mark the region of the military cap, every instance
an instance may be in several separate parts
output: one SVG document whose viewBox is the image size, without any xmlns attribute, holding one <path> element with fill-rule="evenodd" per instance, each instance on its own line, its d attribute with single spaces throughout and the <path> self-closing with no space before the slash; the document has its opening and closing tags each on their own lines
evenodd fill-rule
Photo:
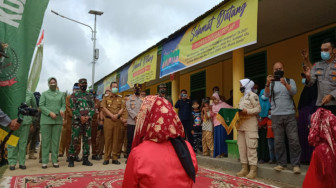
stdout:
<svg viewBox="0 0 336 188">
<path fill-rule="evenodd" d="M 159 85 L 159 88 L 167 88 L 166 84 L 164 83 L 163 83 Z"/>
<path fill-rule="evenodd" d="M 142 85 L 137 83 L 133 85 L 135 86 L 133 87 L 137 88 L 141 88 Z"/>
<path fill-rule="evenodd" d="M 79 84 L 87 82 L 87 79 L 85 78 L 81 78 L 81 80 L 80 78 L 78 82 L 81 83 Z"/>
</svg>

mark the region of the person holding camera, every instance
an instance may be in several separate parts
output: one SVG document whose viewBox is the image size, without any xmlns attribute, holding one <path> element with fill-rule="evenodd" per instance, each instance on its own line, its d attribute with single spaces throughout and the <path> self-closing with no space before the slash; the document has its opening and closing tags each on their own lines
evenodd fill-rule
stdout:
<svg viewBox="0 0 336 188">
<path fill-rule="evenodd" d="M 15 166 L 18 160 L 19 162 L 19 168 L 24 170 L 25 169 L 26 169 L 25 163 L 26 157 L 26 153 L 28 138 L 30 130 L 30 126 L 32 123 L 32 117 L 30 116 L 24 116 L 22 124 L 18 130 L 16 130 L 20 133 L 18 133 L 19 139 L 18 143 L 16 147 L 9 145 L 8 146 L 8 157 L 9 169 L 11 170 L 15 170 Z M 26 91 L 26 100 L 25 102 L 28 106 L 33 108 L 37 108 L 37 106 L 35 98 L 32 92 L 28 91 Z"/>
<path fill-rule="evenodd" d="M 293 172 L 296 174 L 302 173 L 300 171 L 300 163 L 301 147 L 299 143 L 298 130 L 296 119 L 295 104 L 294 106 L 293 96 L 296 94 L 297 90 L 295 82 L 293 79 L 289 79 L 284 77 L 284 72 L 283 63 L 277 61 L 273 66 L 274 75 L 268 75 L 267 78 L 265 88 L 265 97 L 270 97 L 271 101 L 271 117 L 273 125 L 274 136 L 275 146 L 275 153 L 278 158 L 278 166 L 274 167 L 275 170 L 280 172 L 280 171 L 284 170 L 287 164 L 287 158 L 285 142 L 285 134 L 287 135 L 289 147 L 291 164 L 293 165 Z"/>
<path fill-rule="evenodd" d="M 184 89 L 182 89 L 178 100 L 175 105 L 175 108 L 179 109 L 178 114 L 179 117 L 182 123 L 183 127 L 185 131 L 186 136 L 191 145 L 193 146 L 193 136 L 191 132 L 191 119 L 192 107 L 192 103 L 187 94 L 187 91 Z"/>
</svg>

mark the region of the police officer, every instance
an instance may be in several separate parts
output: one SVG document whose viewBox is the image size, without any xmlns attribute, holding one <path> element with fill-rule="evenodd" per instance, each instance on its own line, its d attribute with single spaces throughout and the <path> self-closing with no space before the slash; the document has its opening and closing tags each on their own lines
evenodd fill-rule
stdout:
<svg viewBox="0 0 336 188">
<path fill-rule="evenodd" d="M 112 82 L 110 86 L 111 86 L 112 93 L 107 96 L 104 97 L 101 106 L 103 107 L 103 111 L 105 115 L 104 122 L 104 131 L 105 145 L 104 160 L 103 165 L 105 165 L 109 164 L 109 160 L 112 152 L 112 164 L 116 164 L 119 165 L 120 163 L 118 160 L 118 152 L 119 148 L 118 137 L 120 133 L 120 129 L 122 125 L 122 121 L 125 121 L 126 119 L 123 115 L 122 117 L 125 107 L 125 103 L 121 97 L 117 95 L 118 91 L 118 85 L 116 82 Z"/>
<path fill-rule="evenodd" d="M 316 103 L 316 107 L 322 107 L 331 111 L 335 116 L 336 114 L 336 57 L 336 44 L 335 40 L 330 39 L 326 39 L 322 42 L 321 49 L 321 55 L 322 61 L 316 62 L 314 66 L 313 66 L 311 70 L 307 67 L 304 67 L 304 71 L 306 76 L 306 84 L 308 87 L 313 86 L 316 81 L 317 83 L 318 91 L 318 95 Z"/>
<path fill-rule="evenodd" d="M 128 113 L 127 124 L 127 150 L 126 152 L 128 156 L 130 152 L 133 140 L 133 138 L 136 122 L 138 113 L 139 113 L 141 105 L 142 105 L 143 99 L 140 95 L 141 91 L 141 85 L 139 84 L 135 84 L 134 87 L 134 95 L 130 96 L 128 101 L 126 103 L 126 108 Z"/>
<path fill-rule="evenodd" d="M 172 106 L 173 104 L 172 100 L 167 94 L 167 87 L 165 83 L 163 83 L 159 85 L 159 94 L 158 94 L 159 96 L 164 98 L 168 100 L 171 104 Z"/>
<path fill-rule="evenodd" d="M 74 160 L 75 148 L 80 147 L 79 142 L 79 136 L 82 132 L 83 146 L 83 165 L 90 166 L 94 165 L 87 159 L 90 153 L 91 131 L 91 123 L 93 116 L 95 112 L 94 105 L 94 98 L 92 94 L 86 91 L 87 87 L 87 80 L 83 77 L 79 82 L 80 91 L 72 94 L 70 98 L 70 105 L 73 113 L 72 122 L 72 128 L 71 141 L 69 151 L 70 156 L 69 161 L 68 167 L 74 167 Z"/>
</svg>

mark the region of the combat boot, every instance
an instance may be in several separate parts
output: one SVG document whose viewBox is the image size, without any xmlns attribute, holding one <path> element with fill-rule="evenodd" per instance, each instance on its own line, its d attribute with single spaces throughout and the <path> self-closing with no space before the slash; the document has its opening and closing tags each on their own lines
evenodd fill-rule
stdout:
<svg viewBox="0 0 336 188">
<path fill-rule="evenodd" d="M 69 162 L 68 167 L 74 167 L 74 157 L 72 156 L 69 157 Z"/>
<path fill-rule="evenodd" d="M 248 169 L 248 164 L 242 164 L 242 168 L 240 172 L 236 173 L 236 176 L 241 177 L 245 177 L 248 173 L 249 172 Z"/>
<path fill-rule="evenodd" d="M 255 179 L 257 176 L 257 166 L 255 165 L 251 165 L 250 167 L 250 171 L 248 175 L 246 177 L 249 179 Z"/>
<path fill-rule="evenodd" d="M 88 160 L 88 156 L 83 156 L 83 160 L 82 165 L 88 166 L 92 166 L 93 164 Z"/>
</svg>

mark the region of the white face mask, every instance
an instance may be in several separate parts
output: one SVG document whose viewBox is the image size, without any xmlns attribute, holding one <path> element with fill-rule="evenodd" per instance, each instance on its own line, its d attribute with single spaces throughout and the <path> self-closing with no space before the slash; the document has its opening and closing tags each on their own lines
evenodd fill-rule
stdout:
<svg viewBox="0 0 336 188">
<path fill-rule="evenodd" d="M 253 94 L 254 93 L 258 93 L 258 89 L 252 89 Z"/>
</svg>

